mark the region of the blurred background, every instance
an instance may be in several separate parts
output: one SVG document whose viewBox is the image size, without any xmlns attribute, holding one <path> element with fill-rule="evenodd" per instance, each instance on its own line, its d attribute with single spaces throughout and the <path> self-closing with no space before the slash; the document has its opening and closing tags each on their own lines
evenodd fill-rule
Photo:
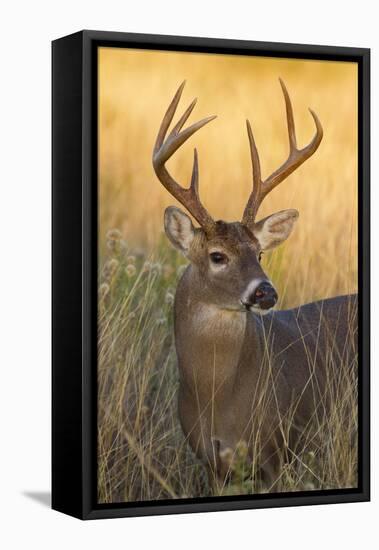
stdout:
<svg viewBox="0 0 379 550">
<path fill-rule="evenodd" d="M 106 255 L 106 234 L 113 229 L 119 229 L 131 253 L 164 261 L 164 246 L 170 246 L 163 236 L 163 214 L 166 207 L 176 202 L 157 180 L 152 168 L 151 155 L 158 129 L 168 105 L 181 82 L 187 81 L 177 112 L 175 122 L 195 96 L 199 100 L 187 124 L 216 113 L 218 118 L 190 138 L 167 164 L 175 179 L 185 186 L 189 186 L 194 146 L 199 150 L 201 200 L 214 218 L 229 221 L 240 220 L 252 186 L 250 156 L 245 121 L 247 117 L 251 122 L 260 155 L 263 178 L 269 175 L 288 157 L 288 141 L 284 101 L 278 79 L 282 78 L 288 87 L 294 110 L 298 144 L 301 148 L 310 141 L 315 130 L 308 106 L 318 114 L 324 129 L 324 138 L 317 152 L 265 199 L 257 218 L 282 209 L 297 208 L 301 217 L 289 241 L 263 259 L 266 269 L 278 288 L 282 307 L 291 307 L 304 302 L 357 291 L 357 64 L 351 63 L 200 54 L 109 48 L 100 48 L 99 56 L 99 241 L 101 262 Z"/>
</svg>

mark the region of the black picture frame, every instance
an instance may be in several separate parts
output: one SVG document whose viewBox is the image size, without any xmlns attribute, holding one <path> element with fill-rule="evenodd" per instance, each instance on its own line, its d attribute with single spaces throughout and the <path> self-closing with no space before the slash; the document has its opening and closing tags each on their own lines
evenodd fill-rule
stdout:
<svg viewBox="0 0 379 550">
<path fill-rule="evenodd" d="M 370 50 L 361 48 L 275 43 L 233 40 L 91 31 L 82 31 L 54 41 L 52 45 L 52 116 L 53 243 L 52 378 L 52 507 L 56 510 L 84 519 L 229 510 L 366 501 L 370 499 L 370 208 Z M 342 61 L 355 61 L 358 65 L 358 106 L 359 238 L 359 404 L 359 485 L 357 489 L 348 489 L 226 497 L 219 497 L 119 504 L 97 504 L 96 499 L 96 419 L 97 227 L 97 49 L 102 46 L 166 50 Z"/>
</svg>

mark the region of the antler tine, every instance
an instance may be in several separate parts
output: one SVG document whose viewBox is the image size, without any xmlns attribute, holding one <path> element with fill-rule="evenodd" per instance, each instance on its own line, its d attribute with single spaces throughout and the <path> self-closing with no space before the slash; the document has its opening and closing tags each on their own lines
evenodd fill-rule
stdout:
<svg viewBox="0 0 379 550">
<path fill-rule="evenodd" d="M 310 109 L 309 109 L 316 126 L 316 132 L 310 143 L 302 149 L 297 149 L 293 111 L 291 101 L 285 85 L 283 81 L 279 79 L 282 89 L 286 106 L 287 121 L 290 149 L 289 155 L 287 161 L 283 164 L 265 180 L 262 187 L 264 195 L 262 199 L 273 189 L 286 178 L 310 157 L 317 149 L 323 137 L 323 130 L 320 122 L 316 114 Z"/>
<path fill-rule="evenodd" d="M 282 79 L 280 77 L 279 80 L 282 90 L 284 96 L 285 102 L 287 121 L 290 149 L 297 149 L 297 145 L 295 128 L 293 110 L 291 101 L 286 87 Z"/>
<path fill-rule="evenodd" d="M 198 194 L 198 186 L 199 176 L 198 161 L 198 157 L 197 150 L 195 147 L 194 152 L 193 168 L 192 172 L 191 181 L 190 187 L 197 196 Z"/>
<path fill-rule="evenodd" d="M 154 148 L 154 154 L 159 150 L 163 143 L 169 127 L 171 123 L 175 113 L 182 94 L 183 89 L 185 85 L 186 81 L 183 81 L 179 87 L 177 91 L 166 112 L 161 124 L 157 137 Z"/>
<path fill-rule="evenodd" d="M 197 122 L 180 132 L 184 124 L 189 117 L 196 103 L 196 99 L 191 103 L 174 127 L 166 139 L 166 134 L 175 114 L 184 86 L 185 82 L 183 82 L 177 91 L 163 118 L 158 134 L 153 153 L 153 164 L 157 177 L 168 191 L 188 210 L 204 229 L 207 233 L 214 227 L 214 221 L 201 203 L 198 192 L 198 184 L 199 176 L 197 152 L 195 148 L 193 167 L 190 187 L 187 189 L 182 187 L 174 180 L 165 167 L 165 163 L 183 143 L 189 139 L 194 133 L 215 118 L 215 116 L 208 117 Z"/>
<path fill-rule="evenodd" d="M 247 131 L 249 140 L 251 161 L 252 163 L 253 189 L 245 208 L 242 223 L 248 226 L 253 223 L 260 204 L 260 199 L 262 182 L 261 177 L 260 161 L 258 152 L 251 127 L 249 120 L 246 120 Z"/>
<path fill-rule="evenodd" d="M 286 109 L 287 125 L 290 151 L 287 160 L 265 180 L 260 182 L 260 190 L 258 195 L 253 202 L 254 189 L 245 209 L 243 219 L 243 223 L 249 226 L 253 224 L 260 205 L 268 194 L 302 164 L 315 153 L 321 142 L 323 135 L 323 128 L 315 112 L 309 109 L 316 126 L 316 132 L 310 143 L 302 149 L 298 149 L 297 145 L 295 128 L 292 104 L 286 87 L 283 81 L 279 79 L 283 93 Z M 251 152 L 252 156 L 254 148 L 256 151 L 255 142 L 253 149 L 251 146 L 251 138 L 249 133 Z M 249 204 L 254 204 L 254 208 L 249 210 Z M 251 128 L 250 131 L 252 137 Z"/>
<path fill-rule="evenodd" d="M 182 128 L 184 124 L 187 120 L 192 112 L 197 102 L 197 98 L 195 98 L 183 114 L 182 116 L 172 130 L 171 134 L 174 135 L 178 133 Z"/>
</svg>

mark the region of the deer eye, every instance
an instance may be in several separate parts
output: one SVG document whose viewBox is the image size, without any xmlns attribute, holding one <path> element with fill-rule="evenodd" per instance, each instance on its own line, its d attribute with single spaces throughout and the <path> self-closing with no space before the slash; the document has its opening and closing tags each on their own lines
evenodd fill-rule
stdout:
<svg viewBox="0 0 379 550">
<path fill-rule="evenodd" d="M 212 262 L 212 263 L 219 264 L 226 264 L 228 261 L 228 259 L 226 255 L 222 253 L 218 252 L 214 252 L 210 253 L 210 258 Z"/>
<path fill-rule="evenodd" d="M 263 256 L 263 252 L 262 251 L 259 253 L 258 260 L 259 258 L 259 262 L 261 262 Z"/>
</svg>

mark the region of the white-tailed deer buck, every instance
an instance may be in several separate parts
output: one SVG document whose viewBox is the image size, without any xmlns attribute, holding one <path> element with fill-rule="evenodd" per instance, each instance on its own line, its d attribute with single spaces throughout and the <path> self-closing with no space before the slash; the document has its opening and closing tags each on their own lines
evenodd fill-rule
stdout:
<svg viewBox="0 0 379 550">
<path fill-rule="evenodd" d="M 167 171 L 165 163 L 186 140 L 215 117 L 208 117 L 182 130 L 195 105 L 194 100 L 167 136 L 185 84 L 180 86 L 163 119 L 153 153 L 153 165 L 157 176 L 166 189 L 182 204 L 201 226 L 196 229 L 189 216 L 176 207 L 166 208 L 164 219 L 165 231 L 172 244 L 186 256 L 190 263 L 179 282 L 175 299 L 175 341 L 180 375 L 179 412 L 182 428 L 194 452 L 207 465 L 212 477 L 222 483 L 227 479 L 231 466 L 230 456 L 243 444 L 250 464 L 254 464 L 253 472 L 268 490 L 278 490 L 283 457 L 296 455 L 297 449 L 310 449 L 317 438 L 317 419 L 328 412 L 335 371 L 344 363 L 354 364 L 356 340 L 356 296 L 343 296 L 307 304 L 291 310 L 272 311 L 278 299 L 276 290 L 260 265 L 261 253 L 276 247 L 288 238 L 298 218 L 298 212 L 293 209 L 280 211 L 258 221 L 256 217 L 261 203 L 268 194 L 316 151 L 323 137 L 323 130 L 316 113 L 310 111 L 316 126 L 315 135 L 309 144 L 300 150 L 297 146 L 292 106 L 285 84 L 280 80 L 285 102 L 290 150 L 288 160 L 266 179 L 262 179 L 258 152 L 249 121 L 247 127 L 252 164 L 253 186 L 241 222 L 214 221 L 200 201 L 198 187 L 199 175 L 197 153 L 195 148 L 191 185 L 188 189 L 179 185 Z"/>
</svg>

